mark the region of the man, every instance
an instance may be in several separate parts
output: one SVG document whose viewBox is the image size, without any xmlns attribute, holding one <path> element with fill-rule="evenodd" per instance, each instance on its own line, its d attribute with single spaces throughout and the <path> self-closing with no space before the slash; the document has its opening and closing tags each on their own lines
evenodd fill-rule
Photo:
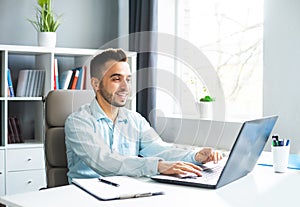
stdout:
<svg viewBox="0 0 300 207">
<path fill-rule="evenodd" d="M 83 106 L 67 118 L 65 125 L 66 143 L 69 173 L 68 171 L 69 182 L 73 178 L 80 178 L 119 175 L 138 176 L 148 176 L 158 174 L 180 174 L 193 173 L 201 177 L 201 168 L 194 164 L 208 162 L 212 161 L 216 162 L 222 158 L 218 152 L 214 152 L 211 148 L 204 148 L 199 151 L 191 151 L 175 148 L 170 144 L 163 142 L 159 136 L 144 118 L 136 112 L 131 111 L 123 107 L 126 102 L 130 92 L 131 73 L 125 52 L 120 49 L 108 49 L 92 59 L 90 64 L 91 84 L 96 95 L 92 102 Z"/>
</svg>

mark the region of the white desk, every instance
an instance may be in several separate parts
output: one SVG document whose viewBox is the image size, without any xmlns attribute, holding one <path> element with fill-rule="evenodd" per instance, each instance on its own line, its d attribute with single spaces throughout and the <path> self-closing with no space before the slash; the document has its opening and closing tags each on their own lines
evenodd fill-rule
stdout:
<svg viewBox="0 0 300 207">
<path fill-rule="evenodd" d="M 85 206 L 90 207 L 99 206 L 130 207 L 141 206 L 145 207 L 162 206 L 169 207 L 167 206 L 184 207 L 188 204 L 189 205 L 202 206 L 206 204 L 210 206 L 220 206 L 225 207 L 229 206 L 246 207 L 273 206 L 271 207 L 295 206 L 299 206 L 300 171 L 292 170 L 282 174 L 274 173 L 272 167 L 260 166 L 256 166 L 253 172 L 237 181 L 216 190 L 211 190 L 199 188 L 159 183 L 143 178 L 144 181 L 160 187 L 165 193 L 165 195 L 141 198 L 123 200 L 107 201 L 100 201 L 91 196 L 78 188 L 72 185 L 44 190 L 40 191 L 1 197 L 0 202 L 12 207 L 55 207 L 64 206 L 80 207 Z"/>
</svg>

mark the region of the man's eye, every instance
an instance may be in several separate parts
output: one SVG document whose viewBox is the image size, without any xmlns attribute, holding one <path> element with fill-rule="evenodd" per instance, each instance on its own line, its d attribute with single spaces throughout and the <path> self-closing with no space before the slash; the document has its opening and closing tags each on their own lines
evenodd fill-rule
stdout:
<svg viewBox="0 0 300 207">
<path fill-rule="evenodd" d="M 115 77 L 111 79 L 114 81 L 117 81 L 121 79 L 119 77 Z"/>
</svg>

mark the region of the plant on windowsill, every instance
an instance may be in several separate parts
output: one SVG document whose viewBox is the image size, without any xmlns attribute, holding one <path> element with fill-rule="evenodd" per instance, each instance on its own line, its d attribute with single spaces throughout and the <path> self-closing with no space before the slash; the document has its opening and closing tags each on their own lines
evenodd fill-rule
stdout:
<svg viewBox="0 0 300 207">
<path fill-rule="evenodd" d="M 208 95 L 204 96 L 206 97 L 200 98 L 200 100 L 198 101 L 203 102 L 211 102 L 215 101 L 215 98 L 212 97 Z"/>
<path fill-rule="evenodd" d="M 201 102 L 211 102 L 215 101 L 215 98 L 210 96 L 208 92 L 206 87 L 204 85 L 203 88 L 203 94 L 206 94 L 201 98 L 198 100 Z"/>
<path fill-rule="evenodd" d="M 215 98 L 207 94 L 207 90 L 204 86 L 203 90 L 206 95 L 203 97 L 199 99 L 198 107 L 199 109 L 200 114 L 200 118 L 205 119 L 212 119 L 213 111 L 213 106 L 212 102 L 216 101 L 215 100 Z"/>
<path fill-rule="evenodd" d="M 51 1 L 52 0 L 37 0 L 38 6 L 36 7 L 36 11 L 35 20 L 27 19 L 34 27 L 37 30 L 38 34 L 38 42 L 39 46 L 51 47 L 55 47 L 56 43 L 56 31 L 60 25 L 61 24 L 59 20 L 61 18 L 56 16 L 52 10 Z"/>
</svg>

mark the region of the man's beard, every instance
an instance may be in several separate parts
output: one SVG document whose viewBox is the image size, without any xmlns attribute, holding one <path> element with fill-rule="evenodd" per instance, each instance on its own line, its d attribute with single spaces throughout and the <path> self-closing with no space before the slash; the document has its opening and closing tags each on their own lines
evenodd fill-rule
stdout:
<svg viewBox="0 0 300 207">
<path fill-rule="evenodd" d="M 105 91 L 105 87 L 103 85 L 102 80 L 100 83 L 100 93 L 105 100 L 110 104 L 115 107 L 121 107 L 125 106 L 126 102 L 126 100 L 124 103 L 120 104 L 114 101 L 113 98 L 113 94 L 110 94 L 106 89 Z"/>
</svg>

